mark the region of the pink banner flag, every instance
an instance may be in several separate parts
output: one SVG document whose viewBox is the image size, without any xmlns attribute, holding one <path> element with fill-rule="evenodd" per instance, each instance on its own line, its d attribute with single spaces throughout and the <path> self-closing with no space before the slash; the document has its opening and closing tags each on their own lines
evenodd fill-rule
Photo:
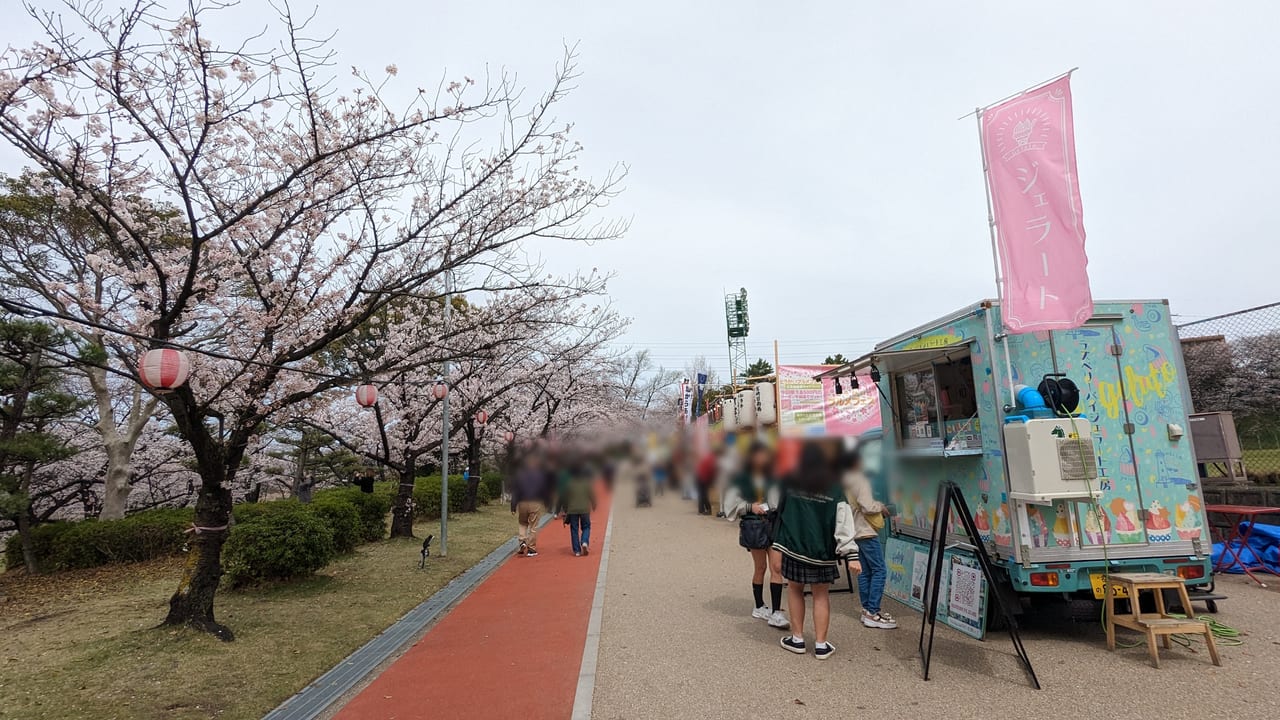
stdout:
<svg viewBox="0 0 1280 720">
<path fill-rule="evenodd" d="M 1093 307 L 1088 278 L 1081 202 L 1076 167 L 1071 97 L 1068 76 L 982 111 L 981 120 L 983 150 L 988 166 L 987 178 L 993 203 L 1002 275 L 1002 321 L 1007 330 L 1017 333 L 1080 327 L 1092 315 Z"/>
<path fill-rule="evenodd" d="M 830 365 L 780 365 L 777 369 L 777 376 L 779 404 L 778 410 L 780 433 L 783 437 L 820 437 L 843 436 L 856 437 L 869 430 L 880 427 L 880 400 L 877 387 L 870 379 L 869 375 L 860 375 L 857 387 L 846 377 L 841 380 L 841 392 L 836 392 L 836 379 L 828 378 L 818 381 L 813 379 L 815 375 L 838 366 Z"/>
</svg>

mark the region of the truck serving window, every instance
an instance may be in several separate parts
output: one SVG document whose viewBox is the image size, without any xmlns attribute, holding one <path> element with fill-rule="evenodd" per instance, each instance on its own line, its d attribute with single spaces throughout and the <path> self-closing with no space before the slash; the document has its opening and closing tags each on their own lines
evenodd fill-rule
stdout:
<svg viewBox="0 0 1280 720">
<path fill-rule="evenodd" d="M 946 446 L 949 450 L 981 449 L 981 439 L 977 409 L 974 377 L 971 358 L 967 357 L 935 365 L 935 375 L 937 379 L 939 401 L 941 408 Z"/>
<path fill-rule="evenodd" d="M 937 389 L 933 367 L 928 367 L 899 373 L 897 377 L 897 399 L 899 406 L 900 431 L 903 447 L 916 449 L 935 448 L 942 449 L 943 440 L 938 423 L 939 417 L 939 408 L 937 400 Z"/>
<path fill-rule="evenodd" d="M 902 447 L 915 450 L 977 450 L 982 447 L 971 358 L 966 354 L 958 358 L 941 358 L 926 365 L 900 371 L 895 374 L 895 401 Z"/>
</svg>

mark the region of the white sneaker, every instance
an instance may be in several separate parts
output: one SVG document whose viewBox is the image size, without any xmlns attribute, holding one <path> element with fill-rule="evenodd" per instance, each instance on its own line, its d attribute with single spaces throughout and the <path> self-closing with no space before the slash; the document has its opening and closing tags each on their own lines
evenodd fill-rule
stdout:
<svg viewBox="0 0 1280 720">
<path fill-rule="evenodd" d="M 864 610 L 861 615 L 861 621 L 864 626 L 869 628 L 888 629 L 894 629 L 898 627 L 897 621 L 890 615 L 883 612 L 872 614 Z"/>
<path fill-rule="evenodd" d="M 760 606 L 762 607 L 755 608 L 752 613 L 752 617 L 756 619 L 761 619 L 767 621 L 771 619 L 772 613 L 771 609 L 766 606 Z"/>
<path fill-rule="evenodd" d="M 790 628 L 788 616 L 780 610 L 777 610 L 772 613 L 768 620 L 768 624 L 772 627 L 782 629 L 786 629 Z"/>
</svg>

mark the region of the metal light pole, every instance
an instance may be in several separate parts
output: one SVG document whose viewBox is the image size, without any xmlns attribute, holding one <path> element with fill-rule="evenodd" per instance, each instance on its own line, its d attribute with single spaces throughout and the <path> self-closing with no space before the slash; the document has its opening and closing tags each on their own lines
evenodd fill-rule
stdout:
<svg viewBox="0 0 1280 720">
<path fill-rule="evenodd" d="M 450 426 L 449 399 L 446 387 L 446 393 L 442 401 L 442 455 L 441 470 L 442 474 L 441 505 L 441 520 L 439 554 L 442 557 L 447 557 L 448 547 L 448 516 L 449 512 L 448 495 L 448 473 Z M 451 321 L 451 307 L 453 284 L 453 277 L 452 270 L 446 270 L 445 278 L 446 288 L 444 311 L 444 322 L 445 336 L 449 333 Z M 450 362 L 446 358 L 443 368 L 443 374 L 446 384 L 450 368 Z"/>
</svg>

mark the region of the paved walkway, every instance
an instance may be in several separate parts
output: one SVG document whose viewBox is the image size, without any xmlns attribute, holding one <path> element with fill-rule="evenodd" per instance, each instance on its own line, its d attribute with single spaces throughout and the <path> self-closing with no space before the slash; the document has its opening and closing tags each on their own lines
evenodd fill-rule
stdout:
<svg viewBox="0 0 1280 720">
<path fill-rule="evenodd" d="M 418 720 L 450 718 L 519 718 L 523 720 L 563 720 L 571 717 L 609 514 L 609 499 L 605 496 L 593 516 L 592 553 L 586 557 L 573 557 L 566 525 L 553 519 L 538 535 L 538 557 L 510 559 L 336 714 L 337 720 Z"/>
<path fill-rule="evenodd" d="M 1271 717 L 1275 709 L 1274 668 L 1280 666 L 1279 592 L 1232 578 L 1219 579 L 1220 586 L 1229 596 L 1218 619 L 1250 633 L 1243 646 L 1222 648 L 1225 668 L 1212 668 L 1204 654 L 1177 647 L 1162 652 L 1163 670 L 1149 667 L 1143 647 L 1108 653 L 1097 625 L 1042 626 L 1023 632 L 1028 651 L 1045 690 L 1031 690 L 1004 634 L 980 643 L 941 626 L 935 641 L 932 680 L 921 681 L 917 648 L 920 615 L 886 600 L 886 609 L 899 611 L 901 630 L 873 631 L 856 622 L 857 596 L 834 595 L 830 637 L 838 652 L 825 663 L 778 648 L 780 632 L 751 617 L 750 562 L 730 523 L 696 515 L 694 505 L 669 492 L 650 508 L 634 509 L 628 488 L 620 488 L 611 527 L 606 572 L 598 575 L 610 509 L 607 500 L 593 517 L 594 554 L 575 559 L 568 549 L 567 528 L 555 521 L 543 530 L 538 559 L 511 559 L 336 715 L 343 720 L 407 720 L 419 718 L 544 718 L 596 720 L 794 718 L 992 718 L 1015 710 L 1028 717 L 1059 715 L 1132 718 L 1207 717 Z M 590 619 L 598 579 L 604 580 L 598 625 Z"/>
<path fill-rule="evenodd" d="M 857 595 L 834 594 L 830 639 L 838 651 L 826 662 L 786 652 L 777 645 L 781 632 L 751 617 L 750 559 L 737 544 L 736 528 L 725 521 L 696 515 L 693 504 L 667 494 L 648 509 L 635 509 L 620 487 L 608 571 L 593 710 L 596 720 L 793 718 L 992 718 L 1004 715 L 1145 718 L 1196 717 L 1270 717 L 1276 704 L 1274 668 L 1280 666 L 1279 594 L 1227 577 L 1218 582 L 1231 599 L 1222 603 L 1221 621 L 1251 632 L 1243 647 L 1222 648 L 1224 668 L 1211 667 L 1205 654 L 1176 647 L 1161 653 L 1163 670 L 1148 666 L 1145 647 L 1108 652 L 1098 625 L 1042 627 L 1022 633 L 1044 690 L 1030 689 L 1006 634 L 992 634 L 982 643 L 941 626 L 937 631 L 930 682 L 921 680 L 917 646 L 921 616 L 887 599 L 884 608 L 898 615 L 902 628 L 892 631 L 864 629 L 857 620 Z M 811 623 L 805 635 L 812 646 Z"/>
</svg>

